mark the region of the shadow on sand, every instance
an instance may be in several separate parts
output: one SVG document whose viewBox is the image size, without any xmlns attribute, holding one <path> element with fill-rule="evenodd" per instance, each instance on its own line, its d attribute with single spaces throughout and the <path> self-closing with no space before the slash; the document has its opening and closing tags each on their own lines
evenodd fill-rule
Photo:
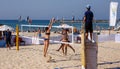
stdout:
<svg viewBox="0 0 120 69">
<path fill-rule="evenodd" d="M 120 67 L 115 67 L 113 68 L 105 68 L 108 69 L 120 69 Z"/>
<path fill-rule="evenodd" d="M 112 62 L 108 62 L 104 61 L 104 63 L 98 63 L 98 65 L 102 65 L 109 64 L 120 63 L 120 61 Z"/>
</svg>

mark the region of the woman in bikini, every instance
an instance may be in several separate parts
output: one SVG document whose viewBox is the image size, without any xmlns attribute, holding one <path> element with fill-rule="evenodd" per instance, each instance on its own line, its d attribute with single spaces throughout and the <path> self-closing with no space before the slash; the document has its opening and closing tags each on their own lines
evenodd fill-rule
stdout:
<svg viewBox="0 0 120 69">
<path fill-rule="evenodd" d="M 47 52 L 49 45 L 50 33 L 50 32 L 52 25 L 55 21 L 55 20 L 56 19 L 52 18 L 49 25 L 47 25 L 49 26 L 45 28 L 45 32 L 44 45 L 44 50 L 43 54 L 44 52 L 44 57 L 46 57 Z"/>
<path fill-rule="evenodd" d="M 60 47 L 57 51 L 60 51 L 58 50 L 62 49 L 64 55 L 67 55 L 67 46 L 71 48 L 73 51 L 74 53 L 75 51 L 75 49 L 69 44 L 62 43 Z M 69 37 L 67 33 L 68 30 L 67 29 L 63 29 L 62 33 L 62 37 L 61 41 L 64 42 L 69 42 Z M 65 48 L 65 52 L 64 50 Z"/>
</svg>

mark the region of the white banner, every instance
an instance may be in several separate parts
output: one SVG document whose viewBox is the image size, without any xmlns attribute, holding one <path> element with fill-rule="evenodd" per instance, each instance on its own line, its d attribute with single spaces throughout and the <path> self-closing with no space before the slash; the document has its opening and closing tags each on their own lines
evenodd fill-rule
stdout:
<svg viewBox="0 0 120 69">
<path fill-rule="evenodd" d="M 118 2 L 111 2 L 110 5 L 110 24 L 108 25 L 112 26 L 115 26 L 117 17 L 117 12 Z"/>
<path fill-rule="evenodd" d="M 115 37 L 115 42 L 120 42 L 120 34 L 116 34 Z"/>
</svg>

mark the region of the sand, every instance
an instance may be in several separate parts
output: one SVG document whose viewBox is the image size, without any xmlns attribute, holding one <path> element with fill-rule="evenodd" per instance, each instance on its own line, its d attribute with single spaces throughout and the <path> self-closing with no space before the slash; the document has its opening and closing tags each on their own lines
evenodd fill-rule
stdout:
<svg viewBox="0 0 120 69">
<path fill-rule="evenodd" d="M 116 43 L 111 41 L 112 42 L 109 41 L 107 42 L 99 43 L 98 50 L 98 69 L 107 69 L 105 68 L 112 69 L 118 69 L 116 68 L 120 69 L 120 43 Z"/>
<path fill-rule="evenodd" d="M 24 46 L 20 46 L 20 50 L 18 51 L 16 51 L 16 47 L 15 46 L 10 50 L 5 49 L 7 48 L 0 48 L 0 69 L 52 69 L 56 68 L 67 69 L 81 69 L 81 62 L 80 57 L 81 59 L 80 52 L 80 45 L 82 44 L 75 44 L 74 47 L 76 51 L 75 53 L 70 49 L 68 49 L 68 54 L 67 56 L 63 56 L 63 55 L 61 51 L 59 52 L 56 51 L 60 45 L 61 44 L 51 44 L 48 51 L 48 55 L 50 55 L 52 57 L 53 61 L 52 61 L 48 63 L 47 63 L 45 58 L 43 56 L 43 45 L 32 45 Z M 102 43 L 99 43 L 98 50 L 98 69 L 113 68 L 113 69 L 119 67 L 120 67 L 120 43 L 110 42 L 106 42 Z"/>
<path fill-rule="evenodd" d="M 61 44 L 51 44 L 48 51 L 48 55 L 51 56 L 53 61 L 52 61 L 48 63 L 47 64 L 46 60 L 43 56 L 43 45 L 38 45 L 24 46 L 20 46 L 20 50 L 18 51 L 14 50 L 16 49 L 16 47 L 12 47 L 12 49 L 10 50 L 5 49 L 7 48 L 0 48 L 0 69 L 52 69 L 56 68 L 71 69 L 79 69 L 81 65 L 80 58 L 79 50 L 76 50 L 76 53 L 73 53 L 72 50 L 67 50 L 69 51 L 67 56 L 63 56 L 62 52 L 61 51 L 59 52 L 56 51 L 60 45 Z M 80 48 L 78 47 L 80 46 L 76 45 L 73 47 Z"/>
<path fill-rule="evenodd" d="M 76 52 L 74 53 L 69 47 L 68 50 L 68 54 L 67 56 L 63 56 L 62 51 L 55 51 L 59 48 L 60 44 L 50 44 L 48 51 L 48 55 L 52 57 L 52 61 L 50 62 L 46 62 L 46 58 L 43 57 L 43 49 L 44 45 L 32 45 L 20 46 L 20 50 L 18 51 L 16 51 L 16 47 L 14 46 L 10 49 L 12 50 L 8 50 L 5 48 L 0 48 L 0 69 L 53 69 L 57 68 L 62 69 L 81 69 L 81 56 L 80 52 L 81 44 L 77 43 L 73 44 L 75 45 L 71 45 L 75 48 Z M 107 42 L 102 42 L 98 43 L 98 69 L 113 69 L 120 68 L 120 43 L 116 43 L 113 41 L 105 41 Z"/>
</svg>

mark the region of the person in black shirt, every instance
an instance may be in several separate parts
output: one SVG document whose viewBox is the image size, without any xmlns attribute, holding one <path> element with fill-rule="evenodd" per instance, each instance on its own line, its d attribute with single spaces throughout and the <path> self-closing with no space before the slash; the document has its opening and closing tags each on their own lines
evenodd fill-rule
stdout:
<svg viewBox="0 0 120 69">
<path fill-rule="evenodd" d="M 11 33 L 8 28 L 7 31 L 5 33 L 6 45 L 7 48 L 11 49 Z"/>
<path fill-rule="evenodd" d="M 85 24 L 85 29 L 86 35 L 86 39 L 88 39 L 88 32 L 90 33 L 90 37 L 92 41 L 93 26 L 92 24 L 93 20 L 93 16 L 94 17 L 93 13 L 90 9 L 92 8 L 90 7 L 92 6 L 88 5 L 86 7 L 87 10 L 84 15 L 83 21 Z"/>
</svg>

